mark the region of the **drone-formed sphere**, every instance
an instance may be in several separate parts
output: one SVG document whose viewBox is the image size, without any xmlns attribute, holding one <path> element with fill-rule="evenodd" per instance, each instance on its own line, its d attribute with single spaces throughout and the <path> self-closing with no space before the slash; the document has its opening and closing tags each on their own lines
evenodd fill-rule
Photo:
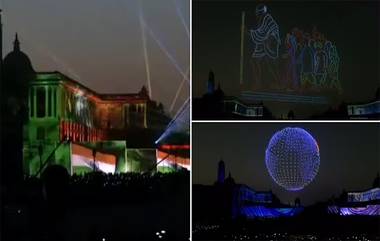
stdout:
<svg viewBox="0 0 380 241">
<path fill-rule="evenodd" d="M 277 184 L 290 191 L 295 191 L 303 189 L 307 185 L 314 179 L 318 171 L 320 163 L 319 147 L 316 141 L 308 132 L 301 128 L 286 128 L 275 133 L 271 139 L 266 150 L 266 166 L 271 176 Z"/>
</svg>

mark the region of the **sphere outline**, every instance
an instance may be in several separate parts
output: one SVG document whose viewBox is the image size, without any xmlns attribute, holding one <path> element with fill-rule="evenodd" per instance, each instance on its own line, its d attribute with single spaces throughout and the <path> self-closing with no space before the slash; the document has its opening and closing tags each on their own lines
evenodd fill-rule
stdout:
<svg viewBox="0 0 380 241">
<path fill-rule="evenodd" d="M 265 162 L 268 172 L 273 180 L 280 186 L 289 191 L 298 191 L 303 189 L 313 181 L 318 173 L 320 164 L 320 150 L 317 142 L 311 134 L 302 128 L 296 127 L 288 127 L 276 132 L 271 138 L 265 152 Z"/>
</svg>

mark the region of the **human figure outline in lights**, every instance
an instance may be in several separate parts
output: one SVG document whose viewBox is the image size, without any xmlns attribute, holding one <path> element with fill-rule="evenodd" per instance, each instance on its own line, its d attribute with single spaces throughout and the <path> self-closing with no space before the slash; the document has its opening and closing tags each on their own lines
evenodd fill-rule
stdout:
<svg viewBox="0 0 380 241">
<path fill-rule="evenodd" d="M 295 26 L 284 36 L 283 45 L 280 36 L 280 27 L 269 12 L 268 8 L 263 4 L 258 4 L 255 10 L 256 22 L 256 27 L 249 30 L 249 37 L 254 46 L 251 56 L 253 71 L 253 85 L 248 86 L 249 90 L 260 91 L 282 90 L 296 92 L 312 91 L 313 92 L 320 92 L 324 90 L 332 90 L 342 94 L 341 84 L 339 78 L 339 71 L 340 59 L 336 45 L 314 26 L 312 31 L 308 32 Z"/>
<path fill-rule="evenodd" d="M 279 31 L 279 27 L 277 23 L 269 13 L 267 7 L 263 4 L 259 4 L 256 8 L 255 12 L 257 23 L 257 27 L 254 29 L 250 29 L 249 32 L 251 39 L 255 46 L 252 55 L 253 65 L 254 83 L 254 87 L 261 87 L 265 85 L 263 82 L 265 72 L 269 72 L 269 78 L 274 81 L 278 80 L 278 70 L 275 65 L 276 59 L 278 59 L 279 54 L 280 40 Z"/>
<path fill-rule="evenodd" d="M 286 35 L 285 44 L 286 52 L 283 56 L 285 63 L 285 72 L 282 78 L 284 79 L 283 84 L 286 89 L 297 90 L 311 90 L 318 91 L 325 88 L 330 89 L 336 89 L 340 94 L 342 90 L 339 78 L 339 68 L 340 60 L 336 46 L 320 32 L 314 27 L 311 33 L 306 32 L 303 30 L 298 28 L 294 28 Z"/>
</svg>

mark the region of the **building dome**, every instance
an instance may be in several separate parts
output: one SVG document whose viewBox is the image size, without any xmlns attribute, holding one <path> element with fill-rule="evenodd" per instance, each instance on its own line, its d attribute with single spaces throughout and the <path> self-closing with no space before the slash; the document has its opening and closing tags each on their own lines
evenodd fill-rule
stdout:
<svg viewBox="0 0 380 241">
<path fill-rule="evenodd" d="M 33 67 L 31 61 L 27 55 L 20 50 L 20 45 L 17 34 L 16 34 L 13 51 L 6 55 L 3 61 L 3 66 L 4 80 L 3 85 L 5 93 L 13 96 L 20 97 L 24 97 L 27 92 L 29 82 L 35 77 L 35 72 Z"/>
<path fill-rule="evenodd" d="M 4 68 L 5 68 L 9 71 L 23 70 L 26 72 L 34 72 L 31 61 L 27 55 L 21 51 L 13 51 L 8 54 L 5 57 L 3 61 Z"/>
<path fill-rule="evenodd" d="M 18 39 L 18 35 L 16 34 L 14 42 L 14 46 L 13 51 L 6 55 L 3 61 L 3 65 L 6 70 L 10 73 L 17 72 L 21 71 L 21 73 L 33 73 L 35 72 L 32 66 L 32 65 L 31 61 L 27 55 L 20 50 L 20 43 Z"/>
<path fill-rule="evenodd" d="M 28 97 L 29 83 L 34 80 L 36 75 L 30 60 L 28 56 L 20 50 L 20 44 L 18 40 L 17 34 L 16 34 L 13 51 L 6 55 L 3 61 L 2 70 L 2 84 L 1 93 L 2 115 L 7 116 L 14 121 L 25 120 L 27 119 L 28 110 L 27 99 Z"/>
</svg>

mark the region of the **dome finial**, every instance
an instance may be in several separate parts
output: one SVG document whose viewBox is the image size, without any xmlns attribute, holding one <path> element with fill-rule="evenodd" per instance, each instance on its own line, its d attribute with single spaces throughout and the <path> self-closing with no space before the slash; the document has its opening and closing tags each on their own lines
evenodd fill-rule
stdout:
<svg viewBox="0 0 380 241">
<path fill-rule="evenodd" d="M 14 43 L 14 51 L 20 51 L 20 43 L 18 39 L 18 35 L 16 31 Z"/>
</svg>

